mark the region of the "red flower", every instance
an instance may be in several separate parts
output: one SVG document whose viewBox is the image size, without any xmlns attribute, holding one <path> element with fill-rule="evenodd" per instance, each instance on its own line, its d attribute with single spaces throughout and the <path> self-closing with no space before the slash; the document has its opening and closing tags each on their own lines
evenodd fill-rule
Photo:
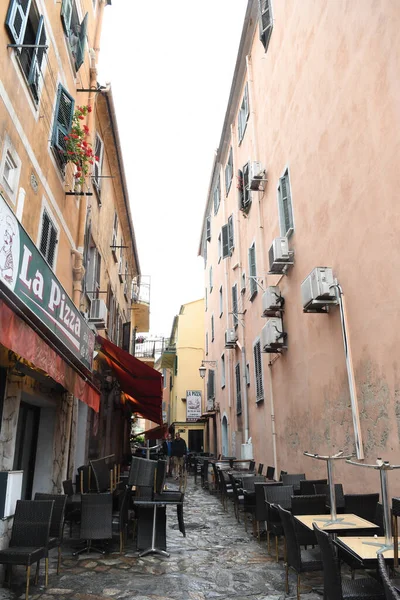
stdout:
<svg viewBox="0 0 400 600">
<path fill-rule="evenodd" d="M 84 147 L 88 147 L 86 146 L 88 145 L 86 141 L 83 141 L 82 144 Z"/>
<path fill-rule="evenodd" d="M 83 115 L 79 115 L 79 117 L 77 117 L 81 120 L 84 120 L 84 116 Z"/>
<path fill-rule="evenodd" d="M 83 127 L 84 132 L 87 134 L 89 133 L 89 129 L 85 124 Z"/>
<path fill-rule="evenodd" d="M 95 160 L 98 161 L 99 161 L 99 157 L 97 156 L 95 156 Z"/>
<path fill-rule="evenodd" d="M 88 105 L 87 110 L 89 113 L 92 112 L 92 109 L 91 105 Z"/>
<path fill-rule="evenodd" d="M 93 161 L 91 160 L 88 162 L 92 165 L 93 165 Z"/>
<path fill-rule="evenodd" d="M 68 136 L 64 136 L 64 140 L 67 141 L 69 140 L 69 137 Z"/>
</svg>

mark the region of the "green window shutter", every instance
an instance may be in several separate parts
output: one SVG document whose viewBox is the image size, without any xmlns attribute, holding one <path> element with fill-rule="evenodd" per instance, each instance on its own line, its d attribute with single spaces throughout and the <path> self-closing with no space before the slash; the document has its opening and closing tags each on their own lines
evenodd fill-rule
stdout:
<svg viewBox="0 0 400 600">
<path fill-rule="evenodd" d="M 249 163 L 246 163 L 243 168 L 243 208 L 246 209 L 249 205 L 251 201 L 251 193 L 249 189 L 249 170 L 250 166 Z"/>
<path fill-rule="evenodd" d="M 34 96 L 37 101 L 39 98 L 39 84 L 41 72 L 41 68 L 43 59 L 44 52 L 45 52 L 44 48 L 35 48 L 33 51 L 31 64 L 28 77 L 28 82 L 32 90 Z M 46 36 L 44 24 L 44 19 L 41 15 L 39 22 L 35 41 L 35 45 L 46 45 Z"/>
<path fill-rule="evenodd" d="M 61 18 L 64 30 L 67 35 L 69 35 L 72 15 L 72 0 L 62 0 L 61 13 Z"/>
<path fill-rule="evenodd" d="M 64 137 L 69 133 L 71 128 L 74 109 L 74 99 L 61 84 L 59 84 L 56 105 L 52 139 L 52 146 L 57 150 L 57 158 L 60 164 L 64 166 L 66 162 L 66 144 Z"/>
<path fill-rule="evenodd" d="M 5 25 L 9 34 L 10 38 L 14 44 L 22 44 L 23 42 L 31 4 L 31 0 L 11 0 L 9 6 L 6 18 Z"/>
<path fill-rule="evenodd" d="M 293 231 L 293 226 L 292 205 L 290 187 L 289 175 L 287 170 L 285 174 L 280 180 L 280 199 L 281 207 L 282 227 L 282 232 L 284 236 Z"/>
<path fill-rule="evenodd" d="M 234 327 L 237 327 L 238 323 L 238 300 L 237 285 L 235 284 L 232 288 L 232 305 L 233 321 Z"/>
<path fill-rule="evenodd" d="M 229 238 L 228 227 L 227 225 L 223 225 L 221 230 L 222 236 L 222 256 L 224 259 L 228 257 L 230 255 L 229 250 Z"/>
<path fill-rule="evenodd" d="M 218 181 L 214 189 L 214 214 L 216 215 L 218 212 L 219 207 L 220 203 L 220 177 L 218 177 Z"/>
<path fill-rule="evenodd" d="M 259 21 L 260 39 L 266 51 L 267 51 L 272 30 L 273 24 L 270 0 L 259 0 Z"/>
<path fill-rule="evenodd" d="M 228 161 L 225 170 L 225 185 L 226 195 L 228 195 L 230 189 L 233 173 L 233 153 L 232 148 L 231 146 Z"/>
<path fill-rule="evenodd" d="M 87 31 L 88 21 L 88 14 L 87 12 L 84 18 L 80 25 L 80 29 L 77 46 L 75 62 L 75 68 L 77 72 L 84 62 L 84 56 L 86 44 Z"/>
<path fill-rule="evenodd" d="M 214 341 L 214 333 L 215 335 L 214 328 L 214 315 L 212 315 L 211 318 L 211 341 Z"/>
<path fill-rule="evenodd" d="M 47 250 L 49 234 L 50 226 L 50 220 L 46 212 L 43 213 L 42 227 L 40 247 L 40 251 L 43 256 L 43 257 L 47 258 Z"/>
<path fill-rule="evenodd" d="M 234 250 L 234 231 L 233 216 L 231 215 L 228 219 L 228 226 L 227 224 L 228 230 L 228 240 L 229 252 L 231 255 L 233 248 Z"/>
<path fill-rule="evenodd" d="M 235 367 L 235 371 L 236 393 L 236 411 L 237 415 L 241 414 L 242 410 L 241 395 L 241 388 L 240 369 L 240 365 L 238 362 Z"/>
<path fill-rule="evenodd" d="M 211 239 L 211 218 L 209 215 L 206 220 L 206 237 L 207 241 L 210 241 Z"/>
<path fill-rule="evenodd" d="M 264 395 L 262 375 L 261 351 L 260 346 L 260 340 L 254 346 L 253 352 L 254 354 L 255 373 L 256 391 L 256 400 L 257 402 L 264 399 Z"/>
<path fill-rule="evenodd" d="M 244 91 L 244 119 L 246 123 L 249 117 L 249 111 L 250 109 L 249 104 L 249 100 L 248 83 L 246 83 Z"/>
<path fill-rule="evenodd" d="M 256 266 L 255 243 L 249 249 L 249 264 L 250 286 L 250 300 L 254 297 L 257 292 L 257 284 L 254 278 L 257 276 Z"/>
<path fill-rule="evenodd" d="M 204 264 L 204 268 L 206 268 L 207 262 L 207 240 L 208 239 L 204 238 L 203 247 L 203 252 Z"/>
<path fill-rule="evenodd" d="M 238 168 L 237 177 L 238 201 L 239 209 L 243 211 L 244 205 L 244 196 L 243 175 L 243 171 L 239 169 Z"/>
<path fill-rule="evenodd" d="M 210 266 L 209 273 L 209 284 L 210 292 L 212 291 L 213 287 L 213 273 L 212 266 Z"/>
<path fill-rule="evenodd" d="M 178 373 L 178 356 L 175 356 L 174 371 L 175 377 Z"/>
</svg>

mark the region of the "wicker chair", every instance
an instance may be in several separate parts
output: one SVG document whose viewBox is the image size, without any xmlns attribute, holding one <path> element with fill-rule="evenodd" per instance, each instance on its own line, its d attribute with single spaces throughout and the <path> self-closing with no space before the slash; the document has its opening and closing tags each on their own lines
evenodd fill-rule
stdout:
<svg viewBox="0 0 400 600">
<path fill-rule="evenodd" d="M 379 583 L 371 577 L 356 579 L 341 579 L 340 564 L 336 557 L 333 542 L 329 534 L 320 529 L 314 522 L 313 526 L 320 549 L 323 561 L 324 583 L 324 600 L 362 600 L 384 600 L 385 598 L 383 590 Z"/>
<path fill-rule="evenodd" d="M 218 472 L 221 488 L 221 499 L 224 511 L 228 510 L 227 509 L 227 502 L 229 498 L 233 500 L 233 492 L 232 485 L 230 482 L 229 476 L 227 472 L 219 468 Z"/>
<path fill-rule="evenodd" d="M 41 493 L 36 493 L 34 499 L 40 501 L 54 501 L 54 503 L 50 527 L 49 539 L 45 561 L 45 582 L 46 588 L 48 583 L 48 551 L 56 547 L 58 548 L 57 574 L 60 574 L 61 554 L 61 546 L 63 539 L 63 533 L 64 515 L 66 506 L 67 498 L 65 495 L 61 495 Z"/>
<path fill-rule="evenodd" d="M 327 484 L 327 479 L 316 479 L 314 480 L 301 480 L 300 483 L 300 495 L 312 495 L 316 493 L 314 487 L 314 485 L 323 484 Z"/>
<path fill-rule="evenodd" d="M 265 478 L 261 475 L 255 475 L 253 476 L 243 477 L 242 484 L 243 494 L 244 498 L 244 502 L 243 507 L 245 516 L 250 515 L 253 525 L 253 530 L 254 532 L 255 518 L 255 510 L 256 506 L 255 491 L 255 483 L 265 482 Z M 247 522 L 245 517 L 245 528 L 247 531 Z"/>
<path fill-rule="evenodd" d="M 90 463 L 96 486 L 97 493 L 103 493 L 108 491 L 112 489 L 113 472 L 111 468 L 109 463 L 107 463 L 106 459 L 102 458 L 95 460 L 91 460 Z"/>
<path fill-rule="evenodd" d="M 258 469 L 257 472 L 258 475 L 262 475 L 263 470 L 264 466 L 264 464 L 263 463 L 259 463 Z"/>
<path fill-rule="evenodd" d="M 297 574 L 297 599 L 300 600 L 300 593 L 301 573 L 308 572 L 319 571 L 323 570 L 322 558 L 319 549 L 311 550 L 305 550 L 301 549 L 299 540 L 297 536 L 295 523 L 293 515 L 288 511 L 278 506 L 279 513 L 282 524 L 285 537 L 286 557 L 286 593 L 289 593 L 289 567 L 293 568 Z"/>
<path fill-rule="evenodd" d="M 105 554 L 107 549 L 92 546 L 92 540 L 112 540 L 112 493 L 102 493 L 100 494 L 82 494 L 82 508 L 81 521 L 80 538 L 87 541 L 87 545 L 77 551 L 73 552 L 73 556 L 85 551 L 89 552 L 92 550 Z"/>
<path fill-rule="evenodd" d="M 256 532 L 258 540 L 260 541 L 260 523 L 265 523 L 267 520 L 267 509 L 265 499 L 264 491 L 264 487 L 281 486 L 282 484 L 281 482 L 277 482 L 273 484 L 269 483 L 261 482 L 255 482 L 254 486 L 255 494 L 255 502 L 254 517 L 256 528 Z M 266 526 L 264 530 L 267 530 Z"/>
<path fill-rule="evenodd" d="M 279 513 L 276 506 L 281 506 L 282 508 L 289 509 L 291 508 L 291 501 L 293 494 L 293 485 L 285 486 L 273 486 L 269 485 L 264 487 L 265 500 L 267 511 L 266 525 L 267 527 L 267 544 L 268 552 L 270 552 L 270 532 L 275 536 L 275 545 L 276 561 L 279 562 L 278 543 L 279 537 L 283 535 L 283 529 Z"/>
<path fill-rule="evenodd" d="M 16 504 L 16 508 L 14 517 L 9 548 L 0 551 L 0 564 L 8 565 L 9 573 L 9 583 L 11 580 L 11 571 L 12 565 L 24 565 L 26 568 L 26 584 L 25 599 L 28 600 L 30 573 L 32 564 L 37 563 L 37 569 L 39 565 L 41 559 L 47 557 L 47 550 L 49 539 L 50 527 L 54 502 L 52 501 L 28 501 L 18 500 Z M 38 571 L 37 570 L 36 579 L 37 581 Z"/>
<path fill-rule="evenodd" d="M 334 485 L 335 491 L 336 509 L 337 513 L 343 513 L 345 506 L 343 488 L 342 484 L 338 483 Z M 327 506 L 330 507 L 330 493 L 328 484 L 314 484 L 315 494 L 325 494 L 327 499 Z"/>
<path fill-rule="evenodd" d="M 274 479 L 275 469 L 274 467 L 270 466 L 267 467 L 266 478 L 268 480 L 272 480 Z"/>
<path fill-rule="evenodd" d="M 233 491 L 232 498 L 233 498 L 235 515 L 238 522 L 240 522 L 240 510 L 244 505 L 244 496 L 241 491 L 237 484 L 233 475 L 229 474 L 230 482 L 232 486 L 232 493 Z M 245 520 L 245 528 L 247 526 Z"/>
<path fill-rule="evenodd" d="M 282 481 L 284 486 L 287 485 L 293 485 L 295 493 L 296 491 L 297 493 L 300 489 L 300 481 L 307 479 L 304 473 L 302 474 L 282 474 Z"/>
<path fill-rule="evenodd" d="M 373 521 L 376 511 L 377 504 L 379 500 L 379 493 L 371 493 L 367 494 L 344 494 L 345 508 L 345 513 L 351 513 L 356 515 L 369 521 Z"/>
<path fill-rule="evenodd" d="M 308 515 L 327 514 L 326 497 L 323 493 L 322 495 L 297 495 L 292 496 L 291 511 L 293 515 Z M 310 530 L 299 522 L 296 520 L 296 530 L 299 543 L 303 546 L 315 546 L 317 542 L 314 532 Z"/>
<path fill-rule="evenodd" d="M 67 498 L 64 516 L 64 525 L 69 524 L 70 533 L 70 537 L 72 537 L 72 528 L 74 524 L 80 523 L 81 517 L 81 507 L 80 494 L 74 494 L 73 485 L 71 478 L 62 482 L 64 493 Z M 79 498 L 79 502 L 75 501 Z"/>
<path fill-rule="evenodd" d="M 393 580 L 389 578 L 384 557 L 380 552 L 378 555 L 378 565 L 379 573 L 383 583 L 384 591 L 386 600 L 400 600 L 400 595 L 397 590 L 393 584 Z M 400 582 L 397 578 L 396 582 L 397 586 Z"/>
<path fill-rule="evenodd" d="M 119 510 L 113 511 L 112 516 L 112 526 L 117 529 L 119 536 L 119 545 L 120 555 L 124 551 L 128 522 L 129 508 L 130 494 L 130 490 L 127 489 L 123 491 L 122 497 L 120 501 L 120 505 Z"/>
</svg>

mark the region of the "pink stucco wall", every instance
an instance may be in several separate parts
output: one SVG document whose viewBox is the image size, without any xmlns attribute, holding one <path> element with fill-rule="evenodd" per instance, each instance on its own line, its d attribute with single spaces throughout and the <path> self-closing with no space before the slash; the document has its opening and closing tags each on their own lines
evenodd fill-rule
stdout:
<svg viewBox="0 0 400 600">
<path fill-rule="evenodd" d="M 289 168 L 295 227 L 289 246 L 295 251 L 295 266 L 278 283 L 285 300 L 284 324 L 288 335 L 288 350 L 269 368 L 270 355 L 263 354 L 264 401 L 256 404 L 252 347 L 266 321 L 261 316 L 262 290 L 251 303 L 247 287 L 238 306 L 243 324 L 238 327 L 239 342 L 245 347 L 251 375 L 248 389 L 249 427 L 256 461 L 273 465 L 269 371 L 272 375 L 278 470 L 305 472 L 309 478 L 325 476 L 324 466 L 303 456 L 303 450 L 325 453 L 354 449 L 354 436 L 341 329 L 338 308 L 327 315 L 302 314 L 300 284 L 315 266 L 331 266 L 343 289 L 346 300 L 366 462 L 374 462 L 378 456 L 399 463 L 400 409 L 400 366 L 397 347 L 400 328 L 400 287 L 398 283 L 400 210 L 397 201 L 398 192 L 400 79 L 398 75 L 400 60 L 400 6 L 389 0 L 338 0 L 334 2 L 274 0 L 273 4 L 274 26 L 267 54 L 259 40 L 257 26 L 249 53 L 252 77 L 246 74 L 238 84 L 239 89 L 250 79 L 250 115 L 243 141 L 238 146 L 236 117 L 243 93 L 239 90 L 232 136 L 226 135 L 227 150 L 232 142 L 235 174 L 248 160 L 260 160 L 269 173 L 265 193 L 254 193 L 251 209 L 246 218 L 238 211 L 236 177 L 226 198 L 223 176 L 228 152 L 220 152 L 222 199 L 218 215 L 212 214 L 212 239 L 209 243 L 205 280 L 208 287 L 209 265 L 213 266 L 214 287 L 208 299 L 205 329 L 209 331 L 212 312 L 217 326 L 214 343 L 210 344 L 209 358 L 218 360 L 224 351 L 227 365 L 225 389 L 217 383 L 217 398 L 229 421 L 229 439 L 244 441 L 244 415 L 235 417 L 234 364 L 240 360 L 240 350 L 223 350 L 224 329 L 232 327 L 231 288 L 244 271 L 248 274 L 248 249 L 255 240 L 259 283 L 264 287 L 277 284 L 278 277 L 268 276 L 268 249 L 273 239 L 280 235 L 277 196 L 278 178 Z M 337 481 L 342 481 L 346 492 L 380 489 L 378 473 L 341 464 L 336 467 Z M 218 262 L 218 233 L 230 214 L 235 216 L 235 248 L 231 257 Z M 391 491 L 400 495 L 400 476 L 391 474 Z M 219 286 L 223 286 L 224 314 L 219 316 Z"/>
</svg>

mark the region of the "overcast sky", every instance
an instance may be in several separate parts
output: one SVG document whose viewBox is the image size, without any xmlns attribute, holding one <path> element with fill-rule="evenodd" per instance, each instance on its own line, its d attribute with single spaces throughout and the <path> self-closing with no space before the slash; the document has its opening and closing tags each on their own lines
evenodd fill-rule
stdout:
<svg viewBox="0 0 400 600">
<path fill-rule="evenodd" d="M 99 83 L 111 82 L 115 101 L 134 226 L 142 275 L 151 277 L 150 330 L 152 335 L 169 335 L 174 315 L 178 314 L 181 305 L 204 297 L 204 262 L 197 256 L 203 215 L 214 154 L 220 139 L 243 23 L 247 0 L 203 0 L 195 3 L 188 0 L 112 0 L 112 6 L 106 7 L 100 56 Z"/>
</svg>

